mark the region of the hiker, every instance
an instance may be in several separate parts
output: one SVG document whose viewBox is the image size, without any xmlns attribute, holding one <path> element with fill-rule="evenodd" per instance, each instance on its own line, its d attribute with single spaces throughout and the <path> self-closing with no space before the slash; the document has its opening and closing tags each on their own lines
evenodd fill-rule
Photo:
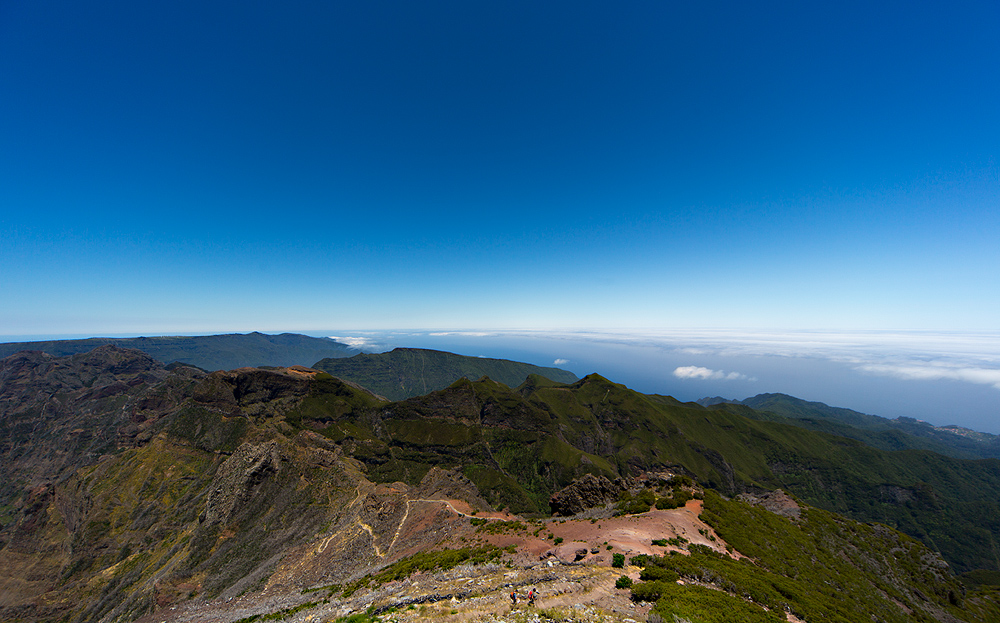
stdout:
<svg viewBox="0 0 1000 623">
<path fill-rule="evenodd" d="M 516 591 L 512 591 L 510 595 L 511 601 L 512 601 L 512 605 L 516 605 L 517 601 L 517 598 Z"/>
<path fill-rule="evenodd" d="M 529 605 L 534 605 L 535 601 L 536 593 L 534 588 L 533 588 L 529 591 L 528 595 L 529 601 Z"/>
</svg>

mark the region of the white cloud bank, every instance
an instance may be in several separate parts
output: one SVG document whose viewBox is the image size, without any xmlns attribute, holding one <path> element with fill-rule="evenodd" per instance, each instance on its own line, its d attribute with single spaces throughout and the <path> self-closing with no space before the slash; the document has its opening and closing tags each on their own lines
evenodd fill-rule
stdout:
<svg viewBox="0 0 1000 623">
<path fill-rule="evenodd" d="M 864 331 L 792 331 L 686 330 L 679 329 L 654 331 L 582 331 L 548 332 L 546 337 L 655 348 L 676 354 L 700 356 L 747 357 L 778 357 L 823 359 L 847 365 L 858 372 L 914 381 L 950 380 L 993 387 L 1000 391 L 1000 332 Z M 676 378 L 716 380 L 755 380 L 736 373 L 727 373 L 697 366 L 682 366 L 673 371 Z"/>
<path fill-rule="evenodd" d="M 362 348 L 373 346 L 374 342 L 370 338 L 357 336 L 344 336 L 340 337 L 336 336 L 328 336 L 328 338 L 335 341 L 355 349 L 364 349 Z"/>
<path fill-rule="evenodd" d="M 919 364 L 869 364 L 857 366 L 858 370 L 897 378 L 905 380 L 952 380 L 978 384 L 990 385 L 996 389 L 1000 390 L 1000 369 L 950 366 L 933 363 Z"/>
<path fill-rule="evenodd" d="M 554 360 L 553 364 L 558 366 L 559 365 L 564 365 L 569 363 L 569 360 L 561 358 L 558 358 Z"/>
<path fill-rule="evenodd" d="M 673 373 L 677 378 L 684 379 L 709 380 L 733 380 L 756 381 L 756 379 L 737 372 L 728 372 L 717 370 L 712 370 L 708 368 L 697 366 L 682 366 L 675 369 Z"/>
</svg>

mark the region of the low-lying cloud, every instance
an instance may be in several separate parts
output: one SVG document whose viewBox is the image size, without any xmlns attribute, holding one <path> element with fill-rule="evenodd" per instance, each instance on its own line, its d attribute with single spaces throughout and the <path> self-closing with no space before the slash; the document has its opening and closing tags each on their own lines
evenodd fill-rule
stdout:
<svg viewBox="0 0 1000 623">
<path fill-rule="evenodd" d="M 697 366 L 682 366 L 675 369 L 673 373 L 677 378 L 684 379 L 709 380 L 724 380 L 731 381 L 736 380 L 751 381 L 755 381 L 756 379 L 737 372 L 727 372 L 719 370 L 713 370 L 708 368 Z"/>
<path fill-rule="evenodd" d="M 922 364 L 911 364 L 870 364 L 862 365 L 855 368 L 861 371 L 893 377 L 905 380 L 951 380 L 990 385 L 1000 391 L 1000 369 L 938 365 L 932 363 Z"/>
<path fill-rule="evenodd" d="M 364 348 L 373 346 L 375 342 L 369 338 L 358 336 L 328 336 L 328 338 L 342 344 L 344 344 L 352 348 L 360 350 Z"/>
<path fill-rule="evenodd" d="M 564 365 L 569 363 L 569 359 L 560 358 L 558 358 L 554 360 L 553 364 L 558 366 L 559 365 Z"/>
<path fill-rule="evenodd" d="M 639 332 L 615 331 L 568 332 L 551 337 L 573 338 L 601 343 L 660 348 L 666 353 L 696 357 L 706 356 L 822 359 L 843 364 L 858 372 L 913 381 L 950 380 L 993 387 L 1000 390 L 1000 332 L 840 331 L 785 331 L 676 330 Z M 681 366 L 674 371 L 674 376 L 683 379 L 719 380 L 757 380 L 735 372 L 728 373 L 699 366 Z"/>
</svg>

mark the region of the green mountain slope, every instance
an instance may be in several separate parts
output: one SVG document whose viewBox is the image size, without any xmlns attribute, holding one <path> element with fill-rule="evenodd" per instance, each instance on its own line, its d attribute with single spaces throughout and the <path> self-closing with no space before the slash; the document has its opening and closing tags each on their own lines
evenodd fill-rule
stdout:
<svg viewBox="0 0 1000 623">
<path fill-rule="evenodd" d="M 754 409 L 763 419 L 772 414 L 782 417 L 788 423 L 816 430 L 860 440 L 869 445 L 887 450 L 923 449 L 958 458 L 1000 458 L 1000 436 L 976 432 L 958 427 L 938 427 L 910 418 L 903 417 L 891 419 L 861 413 L 848 409 L 831 407 L 823 403 L 807 401 L 783 394 L 761 394 L 738 402 Z"/>
<path fill-rule="evenodd" d="M 724 539 L 753 560 L 737 564 L 696 549 L 664 570 L 729 591 L 709 593 L 668 585 L 680 615 L 694 621 L 727 621 L 726 608 L 760 621 L 785 608 L 809 621 L 851 621 L 854 611 L 885 621 L 991 621 L 997 600 L 965 591 L 931 550 L 939 550 L 954 570 L 1000 569 L 1000 460 L 958 460 L 925 451 L 883 451 L 849 439 L 759 418 L 744 404 L 709 409 L 663 396 L 644 395 L 594 374 L 568 384 L 531 374 L 516 389 L 488 378 L 461 378 L 444 389 L 392 403 L 328 374 L 306 369 L 245 369 L 207 374 L 188 368 L 166 369 L 142 354 L 106 346 L 91 353 L 62 359 L 32 352 L 0 361 L 0 425 L 5 426 L 0 482 L 19 482 L 6 493 L 0 550 L 0 619 L 30 621 L 127 621 L 195 597 L 221 603 L 244 594 L 348 583 L 436 542 L 468 520 L 440 500 L 463 500 L 475 511 L 506 507 L 521 513 L 546 514 L 550 495 L 586 474 L 624 479 L 663 470 L 689 475 L 725 496 L 783 488 L 815 508 L 796 521 L 779 520 L 706 490 L 705 518 Z M 830 512 L 895 526 L 924 543 L 909 539 L 888 528 L 858 524 Z"/>
<path fill-rule="evenodd" d="M 529 374 L 538 374 L 558 382 L 573 382 L 578 379 L 573 373 L 556 368 L 544 367 L 501 359 L 471 357 L 427 349 L 398 348 L 390 352 L 375 354 L 359 354 L 352 357 L 340 359 L 325 359 L 316 363 L 311 367 L 325 371 L 336 377 L 350 380 L 392 400 L 399 400 L 425 394 L 431 391 L 443 389 L 462 377 L 476 379 L 485 376 L 510 386 L 518 386 Z"/>
<path fill-rule="evenodd" d="M 326 338 L 316 338 L 298 334 L 270 335 L 255 332 L 246 334 L 233 334 L 202 336 L 172 336 L 125 338 L 93 338 L 78 340 L 6 343 L 0 344 L 0 359 L 22 350 L 38 350 L 58 357 L 88 352 L 99 346 L 106 344 L 143 351 L 155 359 L 167 364 L 175 362 L 196 366 L 205 370 L 228 370 L 242 367 L 308 365 L 322 358 L 348 357 L 356 351 L 347 346 Z"/>
<path fill-rule="evenodd" d="M 1000 614 L 993 592 L 970 593 L 948 573 L 947 566 L 916 541 L 882 525 L 866 525 L 808 506 L 793 519 L 707 491 L 701 517 L 731 549 L 744 556 L 737 560 L 702 545 L 687 546 L 689 556 L 675 552 L 659 557 L 639 557 L 642 582 L 632 585 L 633 599 L 656 602 L 655 611 L 665 622 L 678 619 L 714 623 L 740 622 L 759 623 L 786 621 L 785 612 L 796 616 L 795 620 L 852 623 L 861 620 L 903 622 L 917 620 L 951 621 L 973 619 L 988 621 Z"/>
<path fill-rule="evenodd" d="M 959 571 L 1000 568 L 995 542 L 1000 542 L 1000 461 L 955 459 L 926 451 L 888 452 L 848 439 L 782 423 L 752 419 L 753 411 L 744 405 L 713 410 L 663 397 L 643 395 L 593 374 L 573 384 L 559 384 L 532 376 L 515 391 L 488 379 L 458 381 L 446 389 L 389 405 L 374 416 L 348 414 L 327 433 L 348 444 L 353 456 L 367 464 L 374 479 L 416 482 L 432 465 L 460 469 L 475 482 L 489 502 L 520 512 L 546 512 L 549 495 L 585 473 L 614 477 L 667 468 L 689 473 L 707 486 L 731 494 L 746 490 L 785 488 L 811 504 L 865 521 L 877 521 L 894 526 L 940 551 Z"/>
</svg>

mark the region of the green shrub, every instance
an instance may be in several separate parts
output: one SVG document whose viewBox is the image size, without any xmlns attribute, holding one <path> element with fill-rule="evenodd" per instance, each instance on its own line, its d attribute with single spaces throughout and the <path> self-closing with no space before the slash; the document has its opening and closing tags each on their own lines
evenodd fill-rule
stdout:
<svg viewBox="0 0 1000 623">
<path fill-rule="evenodd" d="M 516 532 L 525 531 L 527 528 L 524 523 L 517 521 L 496 521 L 488 522 L 484 519 L 469 519 L 474 525 L 478 525 L 477 532 L 497 534 L 511 531 Z M 482 524 L 477 523 L 477 521 L 482 521 Z"/>
<path fill-rule="evenodd" d="M 992 570 L 976 570 L 962 575 L 962 580 L 967 584 L 973 587 L 985 586 L 1000 586 L 1000 571 Z"/>
<path fill-rule="evenodd" d="M 651 557 L 647 555 L 643 554 L 639 554 L 639 555 L 632 557 L 629 561 L 631 565 L 641 567 L 647 564 L 647 562 Z"/>
<path fill-rule="evenodd" d="M 617 508 L 622 514 L 635 514 L 647 512 L 657 501 L 655 493 L 652 489 L 647 488 L 634 496 L 630 492 L 625 491 L 621 494 Z"/>
<path fill-rule="evenodd" d="M 661 591 L 661 596 L 651 613 L 655 612 L 664 621 L 674 621 L 678 620 L 697 621 L 701 623 L 729 623 L 736 621 L 743 623 L 777 623 L 785 621 L 785 617 L 776 610 L 766 611 L 759 606 L 719 591 L 697 586 L 682 586 L 675 584 L 662 584 L 658 587 Z"/>
<path fill-rule="evenodd" d="M 633 584 L 632 578 L 624 575 L 619 577 L 616 581 L 615 587 L 618 589 L 624 589 L 631 588 Z"/>
<path fill-rule="evenodd" d="M 669 496 L 665 496 L 657 499 L 655 506 L 660 510 L 668 510 L 673 509 L 678 507 L 673 498 Z"/>
<path fill-rule="evenodd" d="M 659 497 L 656 501 L 655 505 L 657 509 L 666 510 L 683 507 L 689 500 L 693 499 L 697 496 L 688 491 L 675 488 L 670 496 Z"/>
<path fill-rule="evenodd" d="M 668 582 L 676 582 L 679 576 L 676 571 L 654 564 L 647 564 L 643 569 L 640 575 L 640 579 L 645 582 L 659 581 Z"/>
<path fill-rule="evenodd" d="M 642 582 L 633 584 L 631 588 L 632 592 L 631 599 L 638 602 L 655 602 L 662 596 L 667 589 L 668 584 L 660 581 L 655 581 L 651 582 Z"/>
<path fill-rule="evenodd" d="M 614 553 L 613 556 L 612 567 L 617 568 L 623 568 L 625 561 L 625 555 L 621 553 Z"/>
<path fill-rule="evenodd" d="M 669 483 L 672 487 L 677 488 L 684 486 L 688 486 L 689 487 L 694 485 L 693 481 L 690 477 L 682 475 L 676 475 L 671 478 Z"/>
</svg>

